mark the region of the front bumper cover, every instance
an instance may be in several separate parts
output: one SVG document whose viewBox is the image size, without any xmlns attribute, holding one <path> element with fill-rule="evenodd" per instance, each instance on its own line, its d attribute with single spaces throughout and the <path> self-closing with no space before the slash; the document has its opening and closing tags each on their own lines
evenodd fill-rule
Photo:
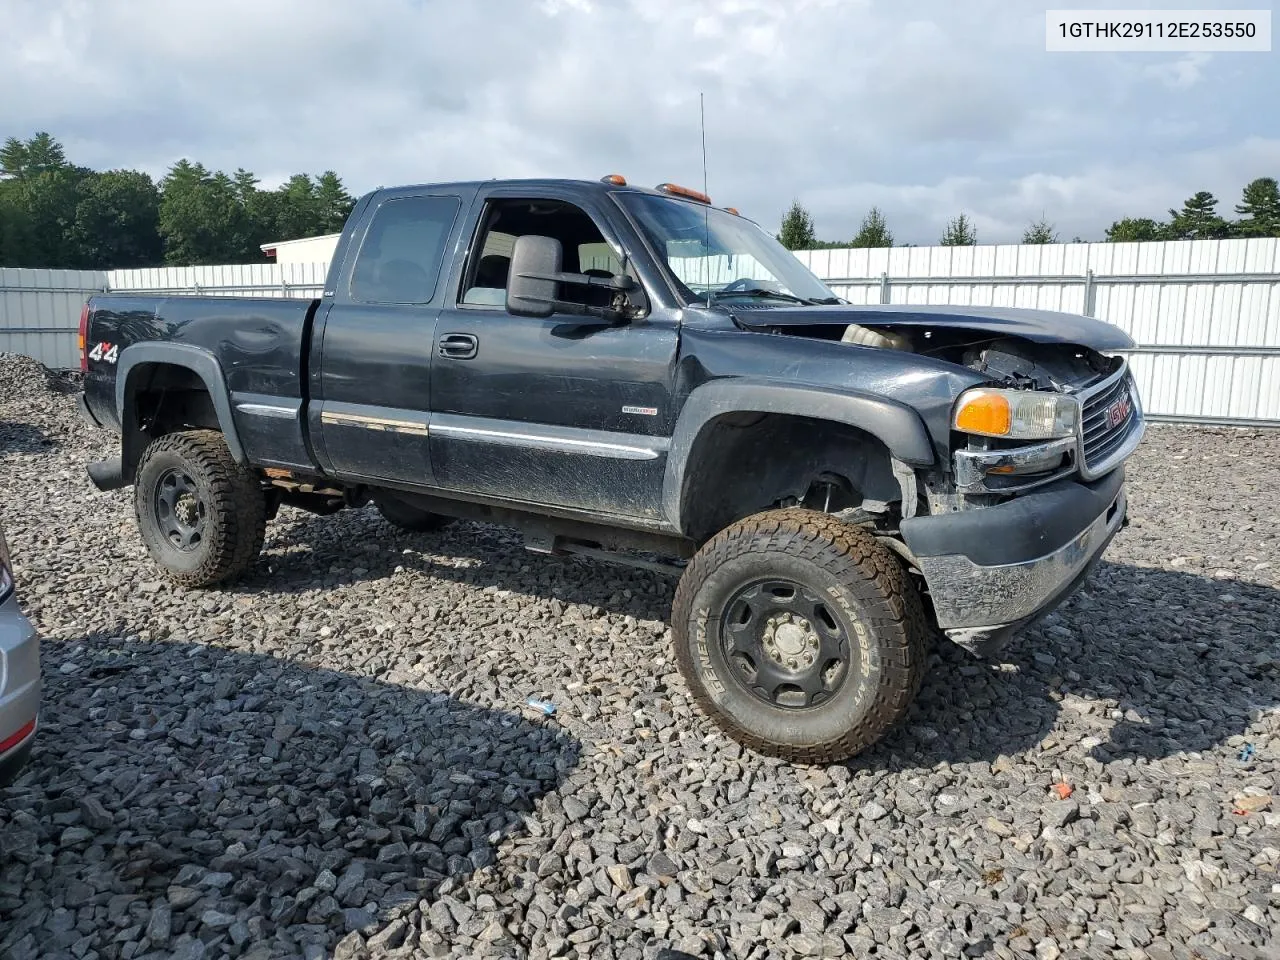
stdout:
<svg viewBox="0 0 1280 960">
<path fill-rule="evenodd" d="M 997 506 L 903 521 L 904 539 L 914 554 L 928 586 L 939 626 L 949 638 L 981 657 L 997 652 L 1011 636 L 1055 607 L 1073 593 L 1088 578 L 1113 536 L 1126 521 L 1127 502 L 1121 469 L 1092 484 L 1066 480 Z"/>
</svg>

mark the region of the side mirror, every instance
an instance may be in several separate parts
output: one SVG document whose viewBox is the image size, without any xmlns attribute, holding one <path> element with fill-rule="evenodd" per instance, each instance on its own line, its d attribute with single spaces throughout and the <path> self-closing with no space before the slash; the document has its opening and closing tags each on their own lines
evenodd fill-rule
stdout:
<svg viewBox="0 0 1280 960">
<path fill-rule="evenodd" d="M 525 235 L 516 239 L 510 264 L 506 298 L 506 310 L 513 315 L 535 318 L 547 318 L 554 312 L 559 296 L 560 283 L 558 277 L 562 269 L 563 255 L 561 243 L 555 238 L 536 235 Z"/>
<path fill-rule="evenodd" d="M 526 235 L 517 238 L 514 245 L 507 282 L 506 309 L 512 315 L 544 319 L 556 313 L 590 317 L 603 324 L 624 322 L 636 314 L 637 308 L 627 301 L 633 292 L 640 298 L 642 310 L 646 302 L 639 286 L 632 277 L 622 274 L 605 277 L 563 272 L 563 251 L 560 241 L 555 238 L 537 235 Z M 611 295 L 614 306 L 598 306 L 560 300 L 562 283 L 601 289 Z"/>
</svg>

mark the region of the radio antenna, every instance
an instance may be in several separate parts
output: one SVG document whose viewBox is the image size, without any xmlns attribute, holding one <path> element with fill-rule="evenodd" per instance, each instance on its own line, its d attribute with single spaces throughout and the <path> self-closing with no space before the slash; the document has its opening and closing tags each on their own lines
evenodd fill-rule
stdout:
<svg viewBox="0 0 1280 960">
<path fill-rule="evenodd" d="M 702 156 L 704 197 L 708 197 L 704 211 L 704 252 L 706 268 L 706 286 L 707 308 L 711 308 L 710 253 L 709 228 L 709 205 L 710 207 L 707 170 L 704 94 L 701 90 L 699 95 L 700 113 L 701 146 Z"/>
</svg>

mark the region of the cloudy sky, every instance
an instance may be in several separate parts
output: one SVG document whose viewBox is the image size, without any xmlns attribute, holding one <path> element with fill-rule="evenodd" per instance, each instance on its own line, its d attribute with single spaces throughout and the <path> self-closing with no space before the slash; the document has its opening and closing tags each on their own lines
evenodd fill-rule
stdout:
<svg viewBox="0 0 1280 960">
<path fill-rule="evenodd" d="M 635 183 L 702 182 L 697 97 L 704 91 L 710 192 L 772 229 L 794 196 L 812 210 L 820 238 L 848 238 L 870 205 L 880 205 L 900 242 L 935 243 L 947 218 L 963 210 L 975 218 L 982 242 L 1015 241 L 1029 221 L 1046 215 L 1064 237 L 1099 238 L 1119 215 L 1160 216 L 1197 189 L 1213 190 L 1228 214 L 1246 180 L 1280 174 L 1280 54 L 1069 54 L 1044 51 L 1044 9 L 1102 5 L 999 0 L 374 0 L 4 0 L 0 46 L 0 138 L 48 130 L 65 143 L 72 161 L 97 168 L 135 167 L 159 176 L 181 156 L 218 168 L 249 167 L 270 186 L 297 171 L 337 170 L 353 192 L 396 183 L 466 178 L 624 174 Z"/>
</svg>

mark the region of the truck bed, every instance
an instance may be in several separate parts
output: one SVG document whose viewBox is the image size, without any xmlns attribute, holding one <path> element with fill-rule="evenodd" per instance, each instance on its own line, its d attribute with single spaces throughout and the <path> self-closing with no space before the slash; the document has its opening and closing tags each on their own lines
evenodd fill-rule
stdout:
<svg viewBox="0 0 1280 960">
<path fill-rule="evenodd" d="M 176 355 L 197 350 L 216 359 L 216 369 L 200 373 L 222 379 L 245 454 L 256 462 L 298 466 L 310 466 L 301 415 L 306 393 L 310 324 L 319 301 L 308 299 L 175 296 L 103 295 L 90 300 L 85 340 L 90 357 L 86 373 L 85 402 L 93 417 L 105 426 L 120 430 L 119 412 L 125 397 L 117 394 L 117 381 L 123 393 L 124 380 L 137 362 L 162 364 L 165 352 Z M 146 342 L 148 349 L 124 353 L 126 347 Z M 129 381 L 146 387 L 149 376 Z M 116 356 L 124 354 L 125 364 L 116 363 Z M 162 379 L 151 386 L 166 387 Z"/>
</svg>

